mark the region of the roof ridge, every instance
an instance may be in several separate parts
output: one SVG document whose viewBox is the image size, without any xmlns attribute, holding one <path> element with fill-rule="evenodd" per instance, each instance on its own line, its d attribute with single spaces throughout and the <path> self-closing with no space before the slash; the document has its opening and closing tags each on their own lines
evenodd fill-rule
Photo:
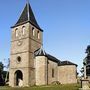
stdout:
<svg viewBox="0 0 90 90">
<path fill-rule="evenodd" d="M 66 60 L 67 61 L 61 61 L 60 65 L 76 65 L 76 66 L 78 65 L 70 61 Z"/>
<path fill-rule="evenodd" d="M 28 22 L 30 20 L 29 9 L 29 5 L 30 5 L 28 0 L 27 1 L 27 10 L 28 18 Z"/>
</svg>

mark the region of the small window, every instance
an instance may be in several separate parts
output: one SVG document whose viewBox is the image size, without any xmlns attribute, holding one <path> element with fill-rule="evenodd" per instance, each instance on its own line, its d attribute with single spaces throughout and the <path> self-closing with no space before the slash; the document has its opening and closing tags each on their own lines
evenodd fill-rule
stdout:
<svg viewBox="0 0 90 90">
<path fill-rule="evenodd" d="M 38 30 L 37 35 L 38 39 L 40 39 L 40 32 Z"/>
<path fill-rule="evenodd" d="M 18 29 L 16 28 L 15 32 L 15 36 L 18 37 Z"/>
<path fill-rule="evenodd" d="M 20 63 L 21 61 L 21 57 L 19 55 L 17 58 L 17 62 Z"/>
<path fill-rule="evenodd" d="M 24 36 L 25 32 L 25 26 L 23 26 L 22 29 L 22 33 Z"/>
<path fill-rule="evenodd" d="M 33 26 L 32 29 L 32 35 L 35 36 L 35 30 Z"/>
<path fill-rule="evenodd" d="M 52 76 L 54 79 L 54 69 L 52 69 Z"/>
</svg>

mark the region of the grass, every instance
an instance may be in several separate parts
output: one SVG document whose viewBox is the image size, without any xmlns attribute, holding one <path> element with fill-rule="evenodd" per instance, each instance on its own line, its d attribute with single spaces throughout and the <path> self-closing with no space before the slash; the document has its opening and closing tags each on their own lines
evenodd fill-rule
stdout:
<svg viewBox="0 0 90 90">
<path fill-rule="evenodd" d="M 5 87 L 0 87 L 0 90 L 78 90 L 80 86 L 81 85 L 75 84 L 69 84 L 67 85 L 56 85 L 42 86 L 35 86 L 27 88 L 28 87 L 24 88 L 20 88 L 16 87 L 18 88 Z"/>
</svg>

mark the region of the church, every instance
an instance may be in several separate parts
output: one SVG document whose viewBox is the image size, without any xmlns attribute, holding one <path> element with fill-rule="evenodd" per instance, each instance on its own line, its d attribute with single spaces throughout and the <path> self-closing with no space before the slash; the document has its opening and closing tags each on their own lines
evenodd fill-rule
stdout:
<svg viewBox="0 0 90 90">
<path fill-rule="evenodd" d="M 11 45 L 10 59 L 9 76 L 9 86 L 13 87 L 17 86 L 21 86 L 26 87 L 24 86 L 42 85 L 47 85 L 52 84 L 56 82 L 60 82 L 58 83 L 63 84 L 77 83 L 77 65 L 71 62 L 66 60 L 67 61 L 62 61 L 51 55 L 46 52 L 43 48 L 43 31 L 38 24 L 36 20 L 33 12 L 29 2 L 27 2 L 16 24 L 11 27 L 12 28 Z"/>
</svg>

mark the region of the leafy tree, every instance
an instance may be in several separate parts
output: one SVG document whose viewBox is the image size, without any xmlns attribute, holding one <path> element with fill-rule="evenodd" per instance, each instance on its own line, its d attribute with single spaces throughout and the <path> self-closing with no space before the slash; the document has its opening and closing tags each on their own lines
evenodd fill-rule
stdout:
<svg viewBox="0 0 90 90">
<path fill-rule="evenodd" d="M 0 76 L 2 74 L 4 66 L 2 62 L 0 62 Z"/>
<path fill-rule="evenodd" d="M 3 72 L 4 66 L 2 62 L 0 62 L 0 86 L 3 86 L 5 83 L 3 77 Z"/>
<path fill-rule="evenodd" d="M 8 84 L 9 78 L 9 71 L 10 59 L 9 58 L 7 59 L 2 60 L 5 62 L 1 63 L 3 62 L 0 62 L 0 86 L 2 86 L 6 84 Z M 3 65 L 3 63 L 4 63 L 4 64 Z M 6 71 L 5 72 L 5 70 L 6 70 Z"/>
<path fill-rule="evenodd" d="M 90 45 L 88 45 L 86 51 L 87 54 L 90 55 Z"/>
<path fill-rule="evenodd" d="M 83 78 L 84 76 L 84 67 L 82 67 L 80 71 L 82 75 Z"/>
<path fill-rule="evenodd" d="M 9 72 L 7 71 L 3 71 L 3 77 L 5 81 L 6 84 L 9 80 Z"/>
<path fill-rule="evenodd" d="M 4 60 L 6 64 L 5 63 L 4 67 L 6 70 L 7 71 L 3 71 L 3 75 L 6 85 L 9 80 L 9 68 L 10 62 L 10 58 L 7 59 L 4 59 Z"/>
</svg>

